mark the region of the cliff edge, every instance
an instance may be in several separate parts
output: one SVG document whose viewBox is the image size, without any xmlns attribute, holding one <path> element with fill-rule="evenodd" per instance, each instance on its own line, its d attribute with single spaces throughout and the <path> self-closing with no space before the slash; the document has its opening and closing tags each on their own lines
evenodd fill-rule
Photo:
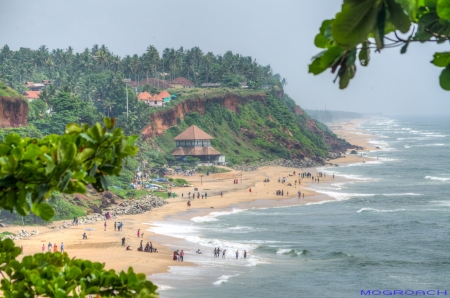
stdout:
<svg viewBox="0 0 450 298">
<path fill-rule="evenodd" d="M 2 82 L 0 80 L 0 127 L 13 127 L 26 126 L 28 123 L 28 111 L 29 109 L 27 101 L 23 99 L 19 93 L 12 89 L 8 87 Z"/>
</svg>

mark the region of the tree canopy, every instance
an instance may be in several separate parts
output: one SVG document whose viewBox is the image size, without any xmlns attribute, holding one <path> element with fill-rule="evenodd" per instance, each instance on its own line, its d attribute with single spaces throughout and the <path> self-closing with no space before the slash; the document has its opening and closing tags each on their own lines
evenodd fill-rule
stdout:
<svg viewBox="0 0 450 298">
<path fill-rule="evenodd" d="M 380 51 L 387 48 L 400 47 L 400 53 L 405 54 L 410 43 L 417 42 L 423 43 L 428 42 L 443 43 L 448 42 L 450 35 L 450 0 L 344 0 L 341 11 L 336 14 L 335 18 L 323 21 L 319 31 L 314 40 L 314 44 L 323 50 L 314 57 L 308 71 L 316 76 L 330 68 L 332 73 L 336 73 L 335 82 L 339 78 L 339 87 L 344 90 L 356 73 L 356 63 L 358 59 L 360 64 L 365 67 L 369 65 L 371 51 Z M 444 68 L 439 79 L 441 87 L 445 90 L 450 90 L 450 52 L 436 52 L 432 61 L 435 66 Z M 402 34 L 408 34 L 404 38 Z"/>
</svg>

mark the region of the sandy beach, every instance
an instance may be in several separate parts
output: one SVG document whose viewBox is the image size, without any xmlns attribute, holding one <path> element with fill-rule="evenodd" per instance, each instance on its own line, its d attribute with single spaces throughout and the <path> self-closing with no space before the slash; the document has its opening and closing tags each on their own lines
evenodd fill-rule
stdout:
<svg viewBox="0 0 450 298">
<path fill-rule="evenodd" d="M 300 185 L 295 186 L 294 181 L 299 177 L 292 172 L 309 172 L 315 175 L 318 169 L 313 168 L 305 169 L 278 167 L 264 167 L 252 172 L 234 171 L 200 177 L 200 175 L 189 177 L 173 176 L 188 180 L 194 187 L 171 188 L 179 197 L 169 200 L 171 203 L 143 214 L 122 216 L 108 221 L 106 231 L 104 231 L 102 220 L 94 224 L 76 226 L 65 229 L 50 229 L 44 226 L 12 226 L 0 229 L 15 232 L 21 230 L 31 231 L 37 229 L 40 233 L 34 236 L 16 241 L 16 245 L 23 246 L 25 256 L 40 252 L 43 244 L 47 247 L 48 242 L 55 243 L 59 246 L 64 241 L 66 251 L 70 257 L 82 258 L 105 263 L 107 269 L 126 270 L 132 266 L 136 272 L 141 272 L 149 275 L 165 272 L 172 266 L 190 266 L 189 258 L 185 256 L 186 262 L 173 262 L 172 257 L 172 251 L 151 239 L 156 235 L 148 230 L 152 222 L 164 220 L 168 216 L 180 215 L 186 217 L 202 214 L 207 214 L 212 211 L 225 210 L 231 206 L 236 204 L 276 206 L 313 203 L 333 199 L 325 195 L 316 193 L 308 189 L 308 185 L 314 182 L 306 178 L 302 179 Z M 371 137 L 366 132 L 358 130 L 356 126 L 364 120 L 355 120 L 330 127 L 336 134 L 353 144 L 364 147 L 365 150 L 375 150 L 374 146 L 366 141 Z M 363 162 L 369 159 L 360 156 L 347 154 L 342 158 L 331 160 L 332 164 L 355 163 Z M 187 202 L 187 194 L 195 190 L 208 193 L 208 198 L 191 200 L 193 205 L 188 209 Z M 157 249 L 159 253 L 147 253 L 136 251 L 142 239 L 144 244 L 150 240 Z M 320 179 L 320 183 L 327 183 L 345 178 L 328 176 Z M 123 231 L 114 231 L 114 221 L 120 221 L 124 223 Z M 292 186 L 278 183 L 278 177 L 287 177 Z M 126 245 L 130 245 L 132 250 L 127 252 L 121 244 L 122 237 L 126 237 Z M 87 231 L 88 239 L 82 241 L 82 235 L 88 227 L 94 231 Z M 143 238 L 137 238 L 137 232 L 139 228 L 144 234 Z M 284 196 L 275 195 L 276 190 L 284 190 Z M 304 198 L 297 199 L 298 190 L 305 194 Z M 263 182 L 266 177 L 270 177 L 270 182 Z M 232 183 L 236 179 L 240 180 L 238 184 Z M 183 192 L 184 198 L 180 198 Z"/>
</svg>

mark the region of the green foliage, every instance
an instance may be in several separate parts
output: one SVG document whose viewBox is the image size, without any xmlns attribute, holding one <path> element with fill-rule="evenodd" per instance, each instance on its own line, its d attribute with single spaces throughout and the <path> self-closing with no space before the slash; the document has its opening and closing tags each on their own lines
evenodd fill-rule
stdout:
<svg viewBox="0 0 450 298">
<path fill-rule="evenodd" d="M 145 274 L 136 274 L 130 266 L 127 272 L 122 271 L 118 274 L 113 270 L 105 270 L 103 264 L 86 260 L 70 259 L 66 253 L 39 253 L 32 256 L 25 256 L 21 261 L 15 260 L 21 252 L 21 248 L 14 246 L 13 240 L 7 239 L 0 242 L 0 271 L 4 273 L 0 289 L 5 297 L 87 297 L 91 294 L 97 294 L 103 297 L 157 297 L 155 285 L 146 279 Z"/>
<path fill-rule="evenodd" d="M 0 97 L 17 98 L 22 98 L 22 96 L 15 90 L 11 88 L 6 85 L 0 80 Z"/>
<path fill-rule="evenodd" d="M 335 19 L 323 21 L 319 34 L 315 37 L 314 44 L 324 50 L 314 57 L 312 62 L 309 66 L 309 72 L 315 75 L 319 74 L 330 68 L 332 73 L 336 72 L 339 79 L 339 85 L 341 89 L 346 88 L 356 72 L 355 55 L 359 52 L 358 57 L 362 66 L 368 66 L 370 55 L 370 50 L 374 48 L 379 51 L 385 47 L 385 39 L 389 41 L 389 47 L 401 46 L 401 54 L 406 53 L 410 42 L 422 42 L 430 41 L 438 43 L 444 43 L 450 39 L 450 0 L 344 0 L 340 13 L 337 13 Z M 439 67 L 444 67 L 439 79 L 441 87 L 445 90 L 450 90 L 450 63 L 449 52 L 435 53 L 432 63 Z M 397 34 L 391 35 L 386 39 L 385 35 L 395 31 L 406 33 L 410 31 L 412 24 L 416 24 L 417 30 L 407 38 L 400 38 Z"/>
<path fill-rule="evenodd" d="M 101 192 L 109 188 L 105 176 L 110 175 L 118 176 L 122 168 L 123 159 L 136 154 L 137 148 L 133 146 L 136 137 L 126 137 L 121 128 L 114 128 L 115 119 L 104 118 L 105 126 L 98 123 L 90 127 L 88 125 L 68 124 L 64 135 L 50 135 L 40 139 L 27 137 L 23 138 L 15 133 L 8 134 L 0 144 L 0 208 L 11 211 L 15 210 L 19 215 L 26 215 L 31 212 L 45 220 L 50 220 L 54 214 L 54 210 L 44 201 L 56 190 L 65 193 L 86 193 L 86 184 L 92 184 L 96 190 Z"/>
</svg>

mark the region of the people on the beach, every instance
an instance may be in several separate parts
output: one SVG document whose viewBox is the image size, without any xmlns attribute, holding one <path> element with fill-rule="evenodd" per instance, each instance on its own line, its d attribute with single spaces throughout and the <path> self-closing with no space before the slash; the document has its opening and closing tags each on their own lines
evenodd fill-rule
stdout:
<svg viewBox="0 0 450 298">
<path fill-rule="evenodd" d="M 202 254 L 202 253 L 199 248 L 196 252 L 198 254 Z"/>
<path fill-rule="evenodd" d="M 83 240 L 88 238 L 87 237 L 86 232 L 85 231 L 82 236 L 83 236 Z"/>
<path fill-rule="evenodd" d="M 52 245 L 50 241 L 48 244 L 48 252 L 51 252 L 52 248 Z"/>
<path fill-rule="evenodd" d="M 140 238 L 140 229 L 138 229 L 137 233 L 137 237 Z"/>
<path fill-rule="evenodd" d="M 247 253 L 245 249 L 244 251 L 244 259 L 248 258 L 247 257 Z"/>
<path fill-rule="evenodd" d="M 65 252 L 64 251 L 64 247 L 65 247 L 63 242 L 61 242 L 61 247 L 60 245 L 61 253 Z"/>
<path fill-rule="evenodd" d="M 115 220 L 114 225 L 114 231 L 116 231 L 117 226 L 117 222 Z"/>
<path fill-rule="evenodd" d="M 104 231 L 106 231 L 107 224 L 105 220 L 104 225 Z"/>
<path fill-rule="evenodd" d="M 179 255 L 180 257 L 180 261 L 183 262 L 184 258 L 184 252 L 182 249 Z"/>
<path fill-rule="evenodd" d="M 53 252 L 57 252 L 57 247 L 56 243 L 54 243 L 53 250 Z"/>
<path fill-rule="evenodd" d="M 238 259 L 239 255 L 239 251 L 237 250 L 235 254 L 236 254 L 236 261 Z"/>
<path fill-rule="evenodd" d="M 45 249 L 45 245 L 43 243 L 42 245 L 42 253 L 44 253 Z"/>
<path fill-rule="evenodd" d="M 130 246 L 128 246 L 127 245 L 126 250 L 131 250 Z"/>
<path fill-rule="evenodd" d="M 213 253 L 214 251 L 214 257 L 215 259 L 217 255 L 217 251 L 215 247 Z"/>
<path fill-rule="evenodd" d="M 222 259 L 225 259 L 226 249 L 224 249 L 222 255 Z"/>
<path fill-rule="evenodd" d="M 122 246 L 125 246 L 125 242 L 126 238 L 124 236 L 122 239 Z"/>
</svg>

